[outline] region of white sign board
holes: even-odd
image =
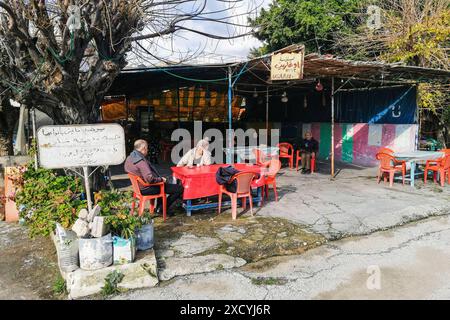
[[[123,128],[117,124],[90,124],[86,125],[60,125],[44,126],[40,128],[37,133],[37,140],[39,155],[39,162],[42,167],[52,169],[61,168],[116,165],[123,163],[126,157],[125,142],[125,137]]]

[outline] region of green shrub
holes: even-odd
[[[101,191],[95,195],[98,204],[102,208],[101,215],[105,217],[105,221],[110,227],[113,234],[123,238],[128,239],[135,235],[135,230],[142,226],[142,219],[135,215],[130,215],[132,200],[133,202],[132,192],[110,191]]]
[[[23,175],[23,185],[14,197],[19,210],[20,217],[24,219],[30,231],[32,237],[38,235],[48,236],[55,228],[56,223],[60,223],[65,228],[71,228],[77,217],[77,212],[81,209],[86,207],[86,201],[80,199],[80,195],[83,190],[82,183],[78,177],[70,176],[58,175],[55,171],[42,168],[35,169],[33,165],[28,165]]]
[[[54,280],[53,287],[53,291],[55,295],[58,295],[67,294],[67,289],[65,280],[60,276],[59,275],[55,281]]]
[[[115,270],[114,270],[107,275],[105,279],[104,285],[101,289],[101,295],[105,297],[110,295],[115,294],[120,292],[118,285],[123,279],[124,278],[124,274],[119,271]]]

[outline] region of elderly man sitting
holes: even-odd
[[[313,138],[311,133],[312,132],[309,131],[305,132],[305,138],[301,141],[300,145],[301,155],[302,174],[309,173],[311,173],[311,158],[316,155],[318,151],[319,145],[318,147],[318,142]]]
[[[153,166],[146,158],[148,154],[148,143],[144,140],[140,139],[135,141],[134,145],[134,149],[127,158],[125,162],[124,168],[127,173],[130,173],[140,177],[146,182],[150,184],[164,182],[165,193],[169,195],[167,201],[168,212],[171,206],[177,199],[181,198],[183,191],[183,187],[180,185],[168,183],[165,178],[161,176]],[[143,195],[151,195],[158,194],[160,190],[159,186],[141,187],[141,191]],[[155,212],[161,212],[161,202],[159,201]]]

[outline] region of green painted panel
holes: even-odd
[[[353,162],[353,125],[351,124],[342,124],[342,160],[345,162],[349,162],[349,163]]]
[[[329,159],[330,154],[331,150],[331,124],[327,123],[321,123],[320,126],[320,136],[319,153],[319,157],[323,159]]]

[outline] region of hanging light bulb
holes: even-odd
[[[284,91],[282,95],[281,101],[284,103],[287,103],[288,101],[288,99],[286,91]]]
[[[320,81],[319,79],[318,82],[316,85],[315,89],[320,92],[321,91],[323,90],[323,86]]]
[[[258,97],[258,94],[255,87],[254,90],[253,97],[256,98]]]

